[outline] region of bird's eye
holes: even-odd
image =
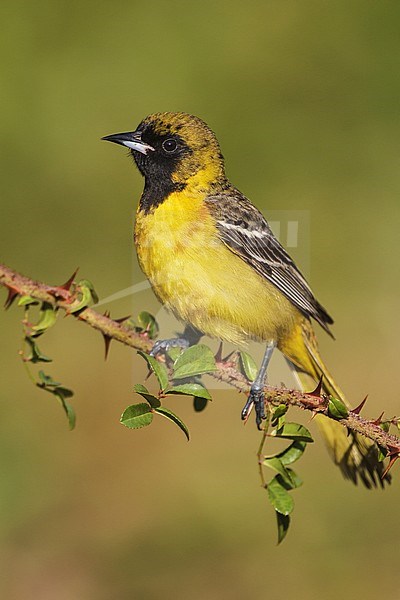
[[[162,143],[162,147],[165,152],[170,153],[174,152],[176,150],[178,145],[175,139],[167,139]]]

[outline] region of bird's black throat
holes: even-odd
[[[166,199],[173,192],[181,191],[186,188],[186,183],[174,181],[173,176],[177,169],[182,156],[170,157],[165,157],[159,152],[157,147],[160,143],[155,142],[150,138],[151,143],[157,148],[155,152],[147,155],[142,154],[136,151],[132,151],[132,155],[138,169],[145,179],[145,184],[143,193],[140,200],[140,207],[146,214],[152,211]]]
[[[153,130],[152,125],[147,124],[145,125],[141,124],[137,129],[143,142],[150,145],[153,149],[145,154],[132,150],[132,155],[138,169],[145,178],[145,187],[140,202],[140,209],[146,213],[148,213],[153,210],[165,200],[171,193],[181,191],[185,189],[186,185],[184,181],[177,182],[174,177],[183,158],[192,152],[185,142],[178,134],[167,131],[161,135]],[[167,153],[163,148],[163,142],[168,139],[173,139],[177,145],[177,151],[172,154]]]
[[[146,214],[150,213],[158,206],[164,202],[165,200],[171,193],[181,191],[185,189],[186,185],[185,183],[178,183],[169,178],[166,178],[164,174],[162,177],[153,177],[145,176],[145,186],[139,203],[140,209]]]

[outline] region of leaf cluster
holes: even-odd
[[[276,514],[278,531],[278,544],[285,538],[290,524],[290,516],[294,508],[294,502],[290,492],[302,485],[302,480],[293,469],[291,465],[301,458],[308,443],[312,443],[313,439],[307,428],[300,424],[286,421],[287,406],[282,404],[275,408],[271,417],[272,429],[268,436],[292,441],[284,450],[268,456],[261,456],[262,447],[260,450],[259,459],[261,467],[267,467],[275,472],[275,476],[267,483],[264,483],[264,487],[267,491],[269,501],[275,510]]]
[[[18,300],[18,306],[23,307],[26,314],[23,321],[24,345],[20,352],[21,357],[30,377],[37,387],[46,391],[55,397],[65,412],[70,430],[74,429],[76,422],[76,414],[68,400],[73,396],[73,391],[53,379],[51,375],[46,374],[43,370],[39,370],[36,377],[29,368],[29,364],[48,363],[52,362],[51,358],[42,353],[36,340],[43,335],[56,324],[59,308],[46,301],[40,302],[29,295],[21,295]],[[82,280],[73,286],[74,296],[68,310],[69,314],[76,314],[98,300],[93,284],[87,280]],[[38,320],[34,323],[30,323],[30,308],[40,305]],[[69,289],[74,282],[72,277],[62,289]]]
[[[183,351],[177,348],[171,348],[168,354],[169,368],[152,356],[141,351],[137,352],[146,362],[150,372],[154,374],[159,386],[158,394],[152,394],[143,384],[136,384],[133,390],[147,402],[130,405],[124,411],[121,417],[120,422],[127,427],[133,429],[141,428],[151,424],[155,415],[160,415],[168,419],[180,428],[189,441],[189,432],[187,427],[180,417],[168,408],[162,405],[162,400],[166,399],[172,395],[181,395],[193,397],[195,410],[203,410],[211,397],[208,391],[200,382],[194,379],[204,374],[215,370],[215,360],[211,350],[206,346],[201,344],[189,348]]]

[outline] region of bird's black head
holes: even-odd
[[[158,113],[149,116],[142,121],[135,131],[107,136],[103,139],[123,145],[129,148],[139,170],[146,179],[144,195],[146,202],[153,206],[158,204],[170,194],[188,187],[195,187],[197,191],[201,189],[206,189],[215,182],[225,178],[223,158],[221,154],[218,142],[213,132],[201,119],[186,113]]]

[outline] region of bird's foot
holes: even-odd
[[[252,384],[250,391],[246,404],[242,410],[241,415],[242,420],[247,420],[248,417],[254,405],[256,419],[256,424],[258,429],[262,431],[262,421],[266,419],[265,412],[265,395],[263,390],[260,386]]]
[[[188,348],[191,342],[186,338],[182,337],[174,338],[156,341],[150,353],[150,355],[154,357],[159,354],[168,352],[171,348],[176,347],[184,349]]]

